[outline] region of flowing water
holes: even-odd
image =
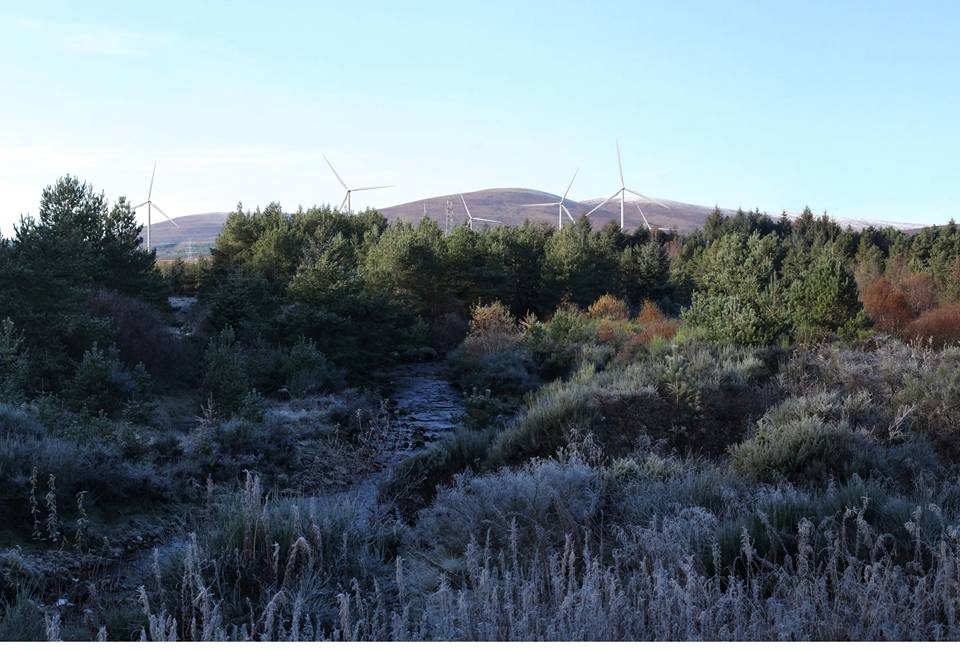
[[[383,372],[377,377],[386,385],[385,392],[391,403],[393,418],[391,429],[393,439],[388,442],[377,461],[381,469],[370,474],[346,491],[375,508],[378,488],[390,478],[393,469],[407,457],[453,434],[457,420],[465,413],[462,395],[444,378],[444,364],[437,362],[406,363]]]
[[[389,396],[394,406],[396,422],[400,429],[409,433],[414,448],[431,444],[453,433],[457,420],[464,412],[463,400],[459,392],[443,377],[443,364],[434,362],[404,364],[381,375],[389,384]]]

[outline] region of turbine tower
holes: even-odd
[[[453,226],[453,201],[447,198],[445,208],[445,217],[444,234],[448,236]]]
[[[647,196],[626,187],[622,167],[621,155],[618,140],[616,144],[618,168],[620,180],[620,189],[585,214],[588,216],[619,195],[620,199],[620,228],[624,230],[625,224],[624,216],[625,206],[625,198],[627,193],[631,194],[638,198],[648,201],[669,210],[669,207]],[[648,230],[652,229],[645,216],[638,202],[636,205],[645,224]]]
[[[553,202],[529,204],[523,204],[523,207],[541,207],[558,206],[558,230],[562,230],[563,224],[563,217],[564,212],[573,224],[575,221],[565,206],[564,203],[568,194],[577,175],[579,170],[576,170],[569,184],[559,202]]]
[[[147,206],[147,229],[146,246],[148,251],[152,249],[151,244],[152,209],[155,209],[176,227],[179,229],[177,222],[170,217],[158,206],[152,202],[152,189],[154,182],[156,167],[156,160],[152,171],[147,200],[138,205],[133,208],[134,212],[144,206]]]
[[[473,222],[476,221],[488,223],[494,223],[501,224],[504,222],[490,219],[476,218],[472,217],[472,215],[462,194],[459,194],[460,197],[467,214],[468,220],[468,225],[470,230],[473,231]]]
[[[333,166],[327,157],[323,155],[324,160],[326,161],[331,170],[346,192],[345,196],[340,206],[341,212],[345,206],[348,214],[352,213],[351,198],[352,191],[353,192],[365,191],[393,187],[392,185],[376,186],[372,186],[352,188],[348,187]]]

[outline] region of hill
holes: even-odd
[[[462,194],[475,218],[496,220],[508,225],[517,225],[526,221],[557,225],[557,207],[524,207],[527,204],[559,202],[560,197],[554,194],[526,188],[491,188]],[[154,224],[152,238],[160,260],[206,254],[214,243],[229,213],[225,212],[210,212],[179,217],[175,219],[179,228],[166,221]],[[700,228],[715,208],[665,199],[656,199],[660,204],[631,197],[625,203],[625,226],[629,231],[644,226],[638,207],[653,226],[685,233]],[[379,209],[387,219],[416,223],[425,214],[443,225],[446,219],[447,206],[449,201],[453,227],[466,222],[467,216],[458,193],[423,199]],[[897,228],[909,232],[917,232],[922,227],[912,224],[862,219],[834,218],[840,225],[859,230],[868,226]],[[597,228],[611,221],[620,221],[619,198],[608,202],[590,216],[591,223]],[[603,198],[578,201],[568,199],[565,204],[575,220],[601,203]],[[492,224],[477,223],[475,227],[488,227]]]

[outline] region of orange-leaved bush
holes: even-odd
[[[651,323],[645,326],[644,330],[637,335],[639,341],[646,344],[656,338],[660,338],[667,341],[672,340],[676,334],[679,328],[679,320],[663,320]]]
[[[936,306],[936,287],[934,279],[929,273],[912,273],[901,280],[900,287],[906,300],[915,313],[921,314]]]
[[[520,330],[513,316],[505,305],[498,300],[487,305],[477,304],[471,310],[471,317],[468,334],[463,346],[467,353],[474,356],[483,356],[493,354],[509,348],[516,344],[520,336]]]
[[[906,327],[903,332],[907,339],[923,343],[928,343],[936,348],[960,342],[960,303],[936,307],[924,313]]]
[[[645,325],[649,325],[655,323],[660,322],[665,320],[665,316],[660,308],[652,301],[648,299],[644,301],[643,305],[637,318],[638,322]]]
[[[604,318],[612,320],[626,320],[630,317],[629,309],[624,301],[610,294],[603,294],[595,302],[588,307],[587,313],[590,318]]]
[[[915,314],[903,293],[895,288],[886,277],[881,277],[868,286],[863,292],[862,301],[865,309],[873,320],[878,331],[893,334],[899,334],[915,316]]]

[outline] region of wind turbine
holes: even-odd
[[[620,199],[620,226],[622,230],[625,226],[624,215],[626,194],[628,193],[669,210],[669,207],[647,196],[626,187],[622,167],[621,155],[618,140],[616,144],[618,168],[621,186],[616,192],[585,214],[588,216],[619,195]],[[648,230],[652,229],[645,216],[638,202],[636,205],[645,224]]]
[[[566,190],[562,196],[559,202],[555,202],[528,204],[523,204],[523,207],[541,207],[558,206],[558,230],[562,230],[563,220],[563,214],[565,213],[571,222],[575,223],[575,221],[565,206],[564,203],[567,196],[577,175],[579,170],[577,168]]]
[[[352,213],[351,198],[352,191],[353,192],[372,190],[393,187],[392,185],[377,186],[373,186],[353,188],[348,187],[325,155],[322,156],[339,182],[346,191],[345,197],[340,206],[341,211],[346,205],[347,213]]]
[[[467,214],[468,218],[468,225],[470,230],[473,231],[473,222],[477,221],[489,223],[494,223],[501,224],[504,222],[490,219],[476,218],[472,217],[472,215],[462,194],[459,194],[460,197]]]
[[[133,208],[135,211],[144,206],[147,206],[147,231],[146,246],[148,251],[151,250],[151,237],[152,215],[152,209],[156,209],[169,221],[177,228],[179,229],[177,222],[170,217],[158,206],[152,202],[152,189],[154,182],[156,167],[156,162],[155,160],[151,177],[147,200],[138,205]]]

